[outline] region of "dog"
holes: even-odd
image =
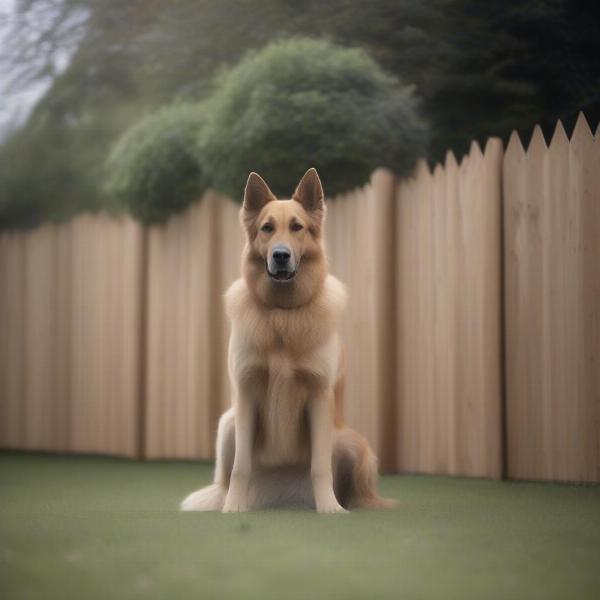
[[[229,348],[228,367],[233,391],[232,408],[223,414],[218,425],[214,483],[188,496],[180,505],[183,511],[221,511],[227,513],[278,507],[316,508],[319,513],[343,513],[355,508],[390,508],[394,503],[379,496],[376,490],[378,471],[376,457],[365,438],[344,424],[342,410],[344,377],[342,347],[335,328],[346,303],[346,288],[328,272],[323,239],[325,208],[323,188],[316,170],[312,168],[303,176],[290,200],[278,200],[258,173],[250,173],[246,184],[240,218],[247,239],[242,259],[242,277],[233,283],[225,295],[226,312],[232,324]]]

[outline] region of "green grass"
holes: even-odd
[[[600,487],[498,482],[422,476],[391,476],[382,478],[381,491],[400,500],[398,509],[391,512],[356,512],[349,515],[322,516],[309,512],[277,511],[239,515],[176,512],[181,497],[211,479],[211,465],[174,462],[139,463],[115,459],[0,453],[0,598],[57,599],[79,598],[236,599],[399,599],[597,599],[600,592]]]

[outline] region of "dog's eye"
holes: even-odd
[[[262,231],[268,233],[272,232],[274,229],[273,225],[270,223],[266,223],[262,225],[261,230]]]
[[[299,231],[303,229],[303,227],[300,223],[296,222],[291,224],[291,230],[295,232]]]

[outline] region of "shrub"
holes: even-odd
[[[309,167],[315,166],[321,174],[328,195],[344,192],[366,182],[374,168],[384,165],[398,174],[406,174],[423,150],[425,129],[417,114],[412,88],[386,73],[363,50],[343,48],[321,40],[294,39],[272,43],[258,52],[246,56],[238,65],[222,76],[208,102],[210,117],[200,143],[200,159],[215,188],[240,200],[245,179],[251,170],[262,174],[277,195],[289,196],[300,177]]]
[[[106,190],[117,202],[124,205],[133,216],[146,223],[161,222],[173,213],[182,210],[205,191],[207,183],[197,158],[197,141],[204,124],[204,111],[200,105],[175,105],[161,110],[143,119],[126,131],[113,147],[107,162],[108,176]]]

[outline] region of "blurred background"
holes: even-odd
[[[584,111],[593,129],[598,121],[598,7],[578,0],[495,1],[457,0],[376,0],[367,4],[346,0],[288,2],[284,0],[162,1],[4,0],[1,5],[0,114],[0,224],[6,227],[64,218],[80,211],[122,204],[105,186],[107,156],[121,135],[143,117],[172,104],[185,104],[194,114],[202,111],[197,105],[221,94],[236,94],[223,80],[249,52],[262,50],[271,43],[297,37],[324,40],[338,48],[360,48],[347,59],[347,73],[339,72],[333,59],[311,63],[303,75],[286,72],[275,97],[264,79],[243,83],[241,73],[228,75],[246,88],[246,97],[267,95],[261,106],[274,119],[287,119],[287,140],[274,122],[266,132],[260,112],[245,106],[237,113],[260,162],[273,166],[264,176],[277,178],[280,165],[291,171],[285,194],[310,160],[260,155],[281,152],[270,146],[270,135],[291,151],[293,127],[302,127],[306,136],[318,118],[319,132],[313,132],[315,161],[331,169],[323,174],[329,192],[345,191],[367,181],[370,166],[389,166],[397,172],[408,172],[417,157],[426,157],[431,164],[444,159],[447,149],[462,157],[473,139],[483,143],[492,135],[506,140],[514,128],[527,141],[536,122],[549,138],[559,117],[570,132],[579,111]],[[404,95],[403,108],[387,106],[386,125],[403,132],[402,148],[382,148],[381,157],[356,172],[352,154],[392,144],[377,138],[377,131],[360,131],[363,143],[350,139],[344,151],[321,145],[332,135],[349,135],[366,113],[357,109],[342,122],[330,101],[336,90],[331,82],[337,78],[337,101],[356,106],[350,95],[364,95],[369,84],[355,79],[362,65],[372,78],[383,68],[388,80],[379,87],[394,86]],[[249,165],[237,156],[235,166],[226,162],[224,176],[207,182],[239,197],[239,183]],[[213,136],[233,135],[242,142],[234,123],[217,124]],[[201,162],[220,161],[223,153],[208,140],[211,159],[200,152]],[[324,68],[331,85],[326,91],[314,80]],[[329,100],[330,114],[316,109],[320,94]],[[181,115],[170,118],[198,120],[200,115]],[[301,83],[313,92],[300,96]],[[275,65],[277,49],[266,59]],[[186,202],[179,197],[169,211]]]

